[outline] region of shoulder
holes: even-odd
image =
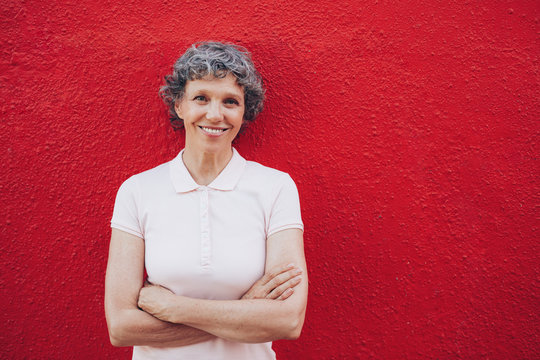
[[[123,182],[120,188],[138,189],[158,186],[165,182],[170,178],[169,171],[169,167],[170,161],[169,161],[155,167],[145,171],[133,175]]]
[[[246,161],[245,174],[245,178],[250,181],[254,181],[258,183],[265,183],[276,184],[285,182],[290,181],[292,182],[292,180],[288,173],[269,167],[263,165],[259,163],[252,161]]]
[[[245,189],[249,189],[260,194],[265,198],[275,199],[280,193],[287,192],[297,193],[297,188],[295,183],[289,174],[285,172],[269,167],[253,161],[246,161],[245,169],[242,178],[241,183]]]

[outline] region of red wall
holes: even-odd
[[[182,140],[166,124],[166,110],[156,92],[175,59],[194,41],[212,39],[239,43],[250,49],[268,86],[268,103],[260,119],[238,140],[237,147],[245,157],[291,173],[301,193],[310,276],[310,299],[304,331],[299,341],[275,343],[280,359],[531,359],[540,357],[540,268],[538,238],[538,183],[540,8],[538,1],[339,1],[247,1],[243,4],[206,1],[2,1],[0,82],[1,200],[2,320],[0,359],[129,359],[131,350],[114,348],[109,344],[103,310],[103,284],[110,232],[109,221],[117,188],[126,177],[171,159],[182,147]]]

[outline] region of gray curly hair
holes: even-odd
[[[175,110],[175,103],[182,99],[187,81],[201,79],[208,75],[224,79],[230,72],[236,77],[238,85],[244,89],[244,101],[245,105],[244,116],[244,122],[252,122],[263,109],[264,95],[264,90],[261,76],[254,66],[249,52],[243,47],[232,44],[216,42],[200,42],[192,45],[174,64],[172,74],[165,76],[165,85],[160,88],[160,95],[169,108],[170,120],[171,124],[175,130],[183,127],[183,119],[179,118]]]

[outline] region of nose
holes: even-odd
[[[223,120],[223,115],[220,103],[216,101],[211,101],[208,105],[207,113],[206,114],[206,118],[211,121],[219,121]]]

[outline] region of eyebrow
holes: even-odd
[[[225,94],[224,92],[224,97],[231,97],[239,99],[242,97],[240,93],[226,92]],[[201,88],[194,91],[193,90],[193,94],[199,93],[203,93],[205,94],[212,91],[209,90],[204,88]]]

